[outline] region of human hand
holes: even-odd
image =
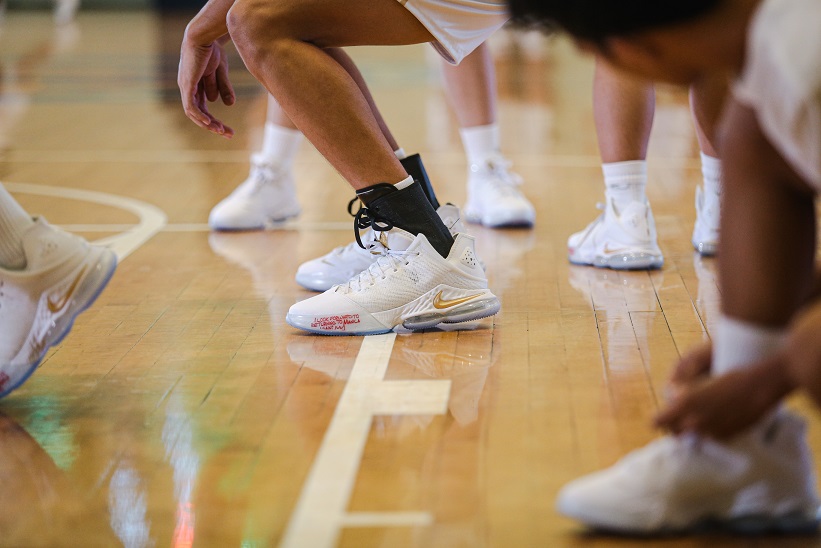
[[[186,35],[182,43],[177,83],[180,90],[183,107],[187,116],[198,125],[214,133],[230,139],[235,132],[212,115],[207,108],[207,102],[214,102],[220,97],[225,105],[232,105],[235,101],[235,94],[229,79],[227,59],[222,45],[217,42],[201,45],[189,40]]]
[[[676,434],[690,432],[719,439],[724,439],[734,436],[757,422],[789,392],[784,355],[780,354],[749,367],[733,371],[718,377],[704,378],[680,384],[667,407],[655,417],[656,426],[667,429]]]
[[[669,381],[666,396],[668,400],[674,398],[677,392],[688,384],[702,380],[710,373],[712,362],[712,344],[708,342],[695,347],[683,356],[677,364]]]

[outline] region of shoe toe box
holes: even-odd
[[[391,326],[387,326],[379,321],[368,311],[363,307],[337,291],[331,289],[325,292],[295,304],[290,308],[286,318],[287,323],[294,327],[316,333],[336,335],[357,335],[385,333],[391,330]]]

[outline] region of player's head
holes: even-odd
[[[735,3],[753,3],[753,0],[608,0],[508,0],[513,19],[526,24],[561,28],[573,36],[581,48],[606,58],[616,65],[649,78],[683,83],[697,78],[704,65],[715,62],[699,50],[704,44],[694,42],[701,37],[691,31],[722,28],[716,22],[730,15]]]

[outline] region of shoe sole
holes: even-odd
[[[209,223],[209,229],[220,232],[246,232],[259,231],[276,228],[289,220],[299,216],[301,211],[297,212],[280,218],[267,218],[262,224],[247,227],[225,226],[221,226],[217,224],[213,224]]]
[[[487,227],[488,228],[532,228],[535,223],[535,219],[524,219],[518,218],[507,219],[496,222],[485,222],[480,215],[465,214],[465,220],[469,223]]]
[[[598,268],[606,268],[614,270],[654,270],[662,268],[664,261],[663,257],[651,254],[637,253],[607,257],[603,256],[596,256],[593,261],[585,261],[569,256],[568,260],[571,264],[583,266],[592,266]]]
[[[489,292],[485,299],[460,306],[443,313],[432,313],[422,314],[404,319],[400,322],[391,327],[366,331],[342,331],[322,330],[309,327],[298,321],[299,315],[286,314],[286,322],[293,327],[302,330],[321,335],[336,336],[365,336],[389,333],[397,327],[401,326],[408,330],[415,331],[432,328],[442,323],[453,324],[469,322],[492,316],[499,312],[501,305],[497,297]]]
[[[814,535],[818,533],[820,519],[816,516],[810,516],[800,512],[796,512],[782,516],[770,516],[754,515],[744,516],[727,520],[720,520],[713,518],[704,519],[688,527],[664,527],[651,531],[636,529],[589,525],[597,533],[616,536],[648,539],[657,538],[665,538],[696,535],[706,535],[725,534],[751,537],[773,535],[798,536]]]
[[[22,385],[34,372],[41,363],[49,349],[61,343],[72,329],[76,318],[93,304],[105,288],[116,270],[118,264],[116,254],[105,248],[98,259],[94,269],[83,280],[76,293],[79,297],[72,305],[71,309],[57,321],[54,330],[56,334],[45,341],[44,348],[39,357],[25,366],[27,370],[17,382],[0,392],[1,399]],[[99,270],[95,267],[99,266]]]
[[[706,242],[697,242],[693,241],[692,243],[694,248],[701,256],[706,257],[712,257],[717,254],[718,246],[716,243]]]

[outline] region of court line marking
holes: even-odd
[[[288,221],[265,229],[264,232],[289,231],[311,232],[316,231],[351,231],[352,223],[347,221],[343,222],[320,222],[298,221]],[[77,232],[104,232],[125,231],[133,228],[135,224],[62,224],[61,228]],[[161,232],[211,232],[212,230],[207,223],[167,223],[161,228]],[[234,233],[239,234],[251,232],[263,232],[252,229],[252,231],[219,231],[217,232],[228,234]]]
[[[135,225],[129,225],[128,229],[118,234],[95,241],[94,244],[107,246],[116,253],[119,261],[123,260],[159,232],[166,224],[167,216],[160,208],[132,198],[95,191],[22,183],[3,183],[7,190],[11,192],[48,196],[102,204],[129,211],[137,215],[139,222]]]
[[[318,548],[335,546],[341,529],[346,526],[370,527],[430,525],[434,518],[427,512],[394,513],[346,512],[373,420],[374,415],[446,414],[451,385],[451,380],[388,381],[384,379],[397,333],[365,337],[349,377],[290,519],[281,544],[282,548],[299,548],[308,546]]]

